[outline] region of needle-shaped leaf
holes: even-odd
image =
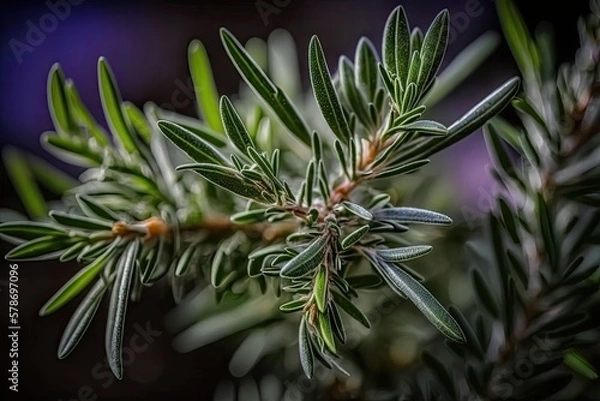
[[[15,148],[11,147],[7,147],[2,150],[2,157],[7,174],[29,216],[34,219],[42,219],[46,217],[48,212],[47,205],[41,190],[37,184],[30,166],[24,154]],[[56,135],[57,138],[68,139],[64,137]]]
[[[309,49],[309,67],[311,82],[315,99],[325,120],[336,136],[342,143],[347,144],[352,135],[349,126],[334,88],[329,71],[321,45],[317,37],[314,35],[310,42]]]
[[[72,214],[67,213],[59,211],[51,211],[49,215],[51,219],[64,226],[69,227],[87,230],[112,230],[112,223],[106,221],[88,217]]]
[[[175,275],[179,277],[185,275],[189,269],[191,264],[194,259],[194,257],[197,247],[190,245],[183,253],[177,262],[175,269]]]
[[[57,237],[53,235],[46,235],[19,245],[11,250],[5,257],[6,260],[13,261],[45,260],[56,256],[57,252],[64,250],[71,246],[74,242],[74,239],[67,237]]]
[[[101,147],[108,146],[109,141],[104,130],[96,121],[88,109],[83,103],[73,81],[67,78],[65,86],[65,90],[69,106],[69,110],[72,114],[73,118],[79,126],[84,128],[96,141]]]
[[[254,144],[240,116],[229,99],[225,96],[222,96],[220,103],[220,110],[225,130],[232,144],[243,153],[247,154],[247,148],[254,148]]]
[[[284,312],[285,313],[290,313],[298,311],[302,309],[306,304],[306,300],[304,299],[298,299],[296,300],[292,300],[287,302],[283,304],[279,307],[280,311]]]
[[[333,293],[335,302],[338,306],[342,308],[346,313],[365,327],[370,329],[371,324],[366,315],[359,309],[349,300],[344,296],[334,291]]]
[[[387,178],[399,175],[408,174],[416,171],[428,164],[431,160],[426,159],[424,160],[419,160],[401,165],[396,167],[392,167],[382,171],[374,175],[373,179],[380,179]]]
[[[349,234],[342,240],[341,245],[344,250],[349,248],[357,243],[369,232],[370,226],[367,224],[355,230]]]
[[[252,160],[256,163],[258,167],[268,179],[273,186],[273,188],[283,191],[284,189],[283,185],[274,172],[273,166],[271,165],[270,161],[266,159],[263,155],[259,154],[253,147],[247,148],[247,153]]]
[[[448,42],[449,30],[449,14],[447,10],[443,10],[436,17],[432,23],[426,34],[421,47],[421,62],[418,83],[418,87],[421,92],[425,90],[436,76],[444,56]]]
[[[420,120],[398,127],[397,129],[393,129],[392,132],[395,131],[418,132],[418,133],[432,135],[440,136],[444,136],[448,134],[448,128],[442,124],[438,122],[429,120]]]
[[[327,305],[328,285],[328,271],[327,267],[323,264],[321,264],[318,269],[317,274],[314,280],[314,290],[315,301],[317,305],[318,310],[322,313],[324,313]]]
[[[551,268],[557,268],[559,257],[558,253],[560,249],[556,239],[556,235],[554,231],[552,215],[548,205],[542,193],[537,193],[535,198],[536,202],[536,209],[538,216],[545,251],[547,253]]]
[[[46,316],[54,313],[75,297],[89,285],[97,276],[104,267],[108,259],[112,254],[118,241],[114,241],[112,246],[108,249],[98,258],[83,268],[58,290],[44,305],[39,312],[39,316]]]
[[[427,254],[430,253],[433,248],[430,246],[409,246],[407,247],[394,248],[386,249],[377,249],[377,255],[381,258],[386,261],[395,263],[399,262],[403,262],[418,258]]]
[[[389,221],[402,224],[413,223],[418,223],[432,225],[448,225],[452,224],[452,220],[447,216],[440,213],[427,210],[409,207],[398,207],[396,208],[389,208],[377,210],[373,212],[374,220]]]
[[[15,221],[13,222],[8,222],[0,224],[0,234],[24,240],[32,240],[44,236],[49,236],[58,237],[67,235],[63,229],[47,223],[26,221]]]
[[[134,152],[138,149],[127,117],[124,113],[122,107],[122,100],[112,72],[105,58],[101,57],[98,63],[98,78],[100,94],[103,109],[106,120],[114,137],[123,147],[128,152]]]
[[[351,202],[345,201],[341,203],[343,204],[342,205],[346,210],[362,219],[368,221],[372,221],[373,217],[372,213],[360,205]]]
[[[494,296],[490,287],[486,282],[483,276],[479,270],[473,268],[471,275],[475,290],[475,292],[480,301],[485,308],[493,317],[498,318],[499,316],[499,308]]]
[[[58,135],[53,132],[46,132],[41,136],[42,145],[46,147],[50,153],[55,155],[62,160],[72,164],[85,167],[102,165],[103,161],[103,156],[97,150],[90,148],[88,142],[83,140],[80,138],[69,138]]]
[[[271,81],[263,71],[250,56],[244,48],[233,36],[230,32],[225,29],[221,29],[221,37],[226,50],[230,58],[233,62],[236,68],[246,82],[256,93],[272,110],[277,117],[283,124],[286,128],[305,144],[310,145],[311,141],[310,133],[305,123],[285,93]]]
[[[370,119],[366,105],[363,97],[356,85],[355,80],[355,75],[351,64],[348,58],[342,55],[339,62],[339,66],[338,70],[341,78],[341,85],[343,96],[348,104],[356,115],[363,126],[367,127],[370,126]]]
[[[233,223],[241,225],[257,223],[266,219],[265,209],[254,209],[256,210],[251,210],[237,213],[232,215],[230,219]]]
[[[319,313],[318,318],[318,327],[319,333],[324,342],[326,346],[332,353],[336,354],[336,347],[335,340],[332,328],[331,318],[328,312],[326,313]]]
[[[216,185],[237,195],[245,198],[261,200],[263,199],[262,190],[250,181],[241,176],[237,171],[231,168],[212,164],[200,163],[196,164],[184,165],[177,168],[181,170],[186,169],[193,170],[215,185]]]
[[[520,79],[516,77],[510,79],[483,100],[448,128],[450,137],[463,137],[463,135],[474,131],[482,126],[485,122],[489,120],[505,108],[510,102],[519,90],[520,84]]]
[[[463,139],[481,127],[488,121],[495,116],[506,107],[517,93],[520,86],[520,79],[516,77],[509,80],[484,99],[448,128],[448,135],[442,138],[433,137],[427,139],[404,154],[403,155],[404,159],[426,158],[438,152]]]
[[[308,273],[318,266],[322,261],[325,247],[329,240],[329,235],[325,234],[316,239],[306,248],[283,266],[280,272],[281,277],[288,278],[293,278],[300,277]]]
[[[82,210],[88,217],[101,219],[114,222],[120,220],[119,215],[114,212],[96,201],[92,198],[88,196],[80,194],[77,194],[76,197],[79,206]]]
[[[54,126],[59,133],[70,135],[77,134],[77,129],[71,114],[65,91],[65,77],[59,65],[56,62],[52,67],[49,74],[47,91],[48,103],[50,112]]]
[[[382,48],[384,65],[393,78],[399,78],[403,83],[407,81],[409,65],[411,54],[411,46],[410,29],[404,8],[401,6],[394,9],[385,24]]]
[[[73,350],[82,338],[94,317],[111,280],[107,282],[103,279],[99,279],[90,290],[74,312],[66,326],[61,338],[58,349],[58,359],[65,359]]]
[[[430,292],[409,274],[399,268],[380,259],[373,255],[371,259],[372,264],[394,291],[410,299],[431,323],[446,336],[454,341],[461,342],[465,342],[465,336],[462,330],[456,321],[444,307],[433,296]]]
[[[228,161],[221,153],[197,135],[188,130],[182,126],[171,122],[162,120],[157,123],[158,127],[169,140],[189,156],[193,160],[200,163],[204,162],[208,162],[216,164],[227,165]]]
[[[219,112],[219,100],[208,56],[205,48],[200,40],[193,40],[188,47],[188,61],[190,73],[193,81],[199,115],[200,115],[211,129],[217,132],[224,132]]]
[[[379,85],[378,62],[377,53],[372,43],[366,38],[364,37],[359,40],[355,55],[355,82],[362,92],[370,101],[374,100]]]
[[[139,249],[139,241],[135,240],[128,244],[125,250],[120,257],[116,267],[116,279],[112,290],[108,312],[106,330],[105,347],[109,366],[114,375],[120,380],[123,376],[123,358],[122,353],[124,330],[124,324],[129,296],[130,288]]]
[[[308,329],[305,317],[302,317],[299,327],[298,339],[300,360],[303,371],[306,376],[310,379],[312,378],[314,370],[314,366],[313,351],[311,342],[309,336]]]

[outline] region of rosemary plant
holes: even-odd
[[[495,165],[494,176],[504,191],[487,220],[485,243],[474,241],[471,246],[475,268],[471,270],[472,284],[479,302],[466,318],[456,310],[456,315],[467,339],[465,347],[447,343],[452,358],[437,358],[428,353],[423,356],[440,385],[415,387],[416,391],[408,399],[496,400],[531,399],[597,399],[600,394],[596,381],[598,374],[588,356],[597,357],[600,328],[596,317],[600,303],[598,295],[600,199],[599,195],[600,89],[600,2],[591,0],[591,15],[579,21],[580,48],[574,63],[563,65],[556,71],[550,30],[540,30],[535,38],[531,36],[512,1],[496,2],[505,35],[524,79],[524,91],[511,102],[522,121],[518,127],[496,117],[486,127],[486,140]]]
[[[122,99],[107,61],[102,57],[98,64],[99,89],[108,132],[94,119],[58,65],[51,69],[48,81],[48,99],[55,130],[42,135],[43,144],[57,157],[86,168],[78,183],[64,192],[63,210],[53,210],[43,219],[45,205],[30,197],[24,201],[37,221],[9,221],[0,226],[1,235],[18,245],[6,255],[7,260],[75,260],[83,266],[40,310],[42,316],[51,314],[83,292],[87,292],[65,328],[58,350],[59,359],[67,356],[77,345],[106,295],[109,299],[105,352],[115,377],[123,378],[122,346],[128,302],[139,300],[144,290],[158,283],[168,283],[178,303],[194,280],[199,287],[209,283],[217,301],[234,300],[250,314],[283,315],[295,323],[298,343],[300,366],[307,377],[312,377],[317,365],[337,367],[350,320],[369,327],[369,320],[356,304],[363,289],[387,285],[400,296],[409,299],[450,342],[476,344],[471,335],[421,283],[421,278],[405,263],[432,252],[432,246],[411,243],[409,236],[415,225],[447,226],[453,223],[449,216],[414,205],[396,205],[386,190],[391,182],[428,164],[429,158],[477,130],[508,105],[519,90],[519,78],[510,79],[451,125],[427,119],[428,99],[438,99],[455,77],[438,73],[448,42],[449,14],[441,11],[425,32],[410,27],[403,7],[393,10],[384,29],[381,56],[367,38],[360,39],[353,60],[343,56],[333,77],[319,39],[313,36],[309,46],[309,75],[314,102],[300,96],[296,82],[292,85],[225,29],[221,30],[222,43],[245,84],[237,98],[217,95],[207,54],[199,40],[189,46],[189,66],[196,90],[199,120],[163,110],[150,102],[141,109]],[[545,194],[529,184],[529,194],[536,193],[545,236],[558,245],[559,239],[550,235],[551,197],[560,189],[575,185],[582,200],[590,197],[566,176],[564,184]],[[523,224],[529,237],[536,235],[531,216],[524,215],[511,225]],[[530,114],[539,99],[518,99],[517,104]],[[24,166],[16,159],[9,164],[15,178]],[[26,194],[28,184],[16,179],[15,184]],[[572,149],[573,154],[593,138],[581,133],[587,140]],[[551,261],[559,272],[559,254],[553,254]],[[246,328],[246,318],[236,322],[238,329]],[[527,76],[529,92],[536,81]],[[189,348],[184,337],[179,348]],[[47,180],[54,183],[62,176],[53,176]],[[522,139],[510,137],[520,147]],[[506,274],[506,288],[513,288]],[[541,288],[532,276],[530,284]]]

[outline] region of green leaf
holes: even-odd
[[[74,120],[76,120],[77,124],[92,136],[100,147],[105,147],[109,145],[109,141],[103,129],[95,120],[92,115],[82,101],[73,81],[67,78],[65,89],[69,105],[69,108]]]
[[[188,47],[188,60],[189,68],[193,82],[198,108],[199,116],[201,116],[211,129],[217,132],[224,132],[219,112],[219,100],[208,56],[205,48],[200,40],[193,40]]]
[[[66,326],[61,338],[58,349],[58,359],[65,359],[73,350],[82,338],[96,313],[104,294],[110,283],[103,279],[99,279],[91,289],[74,312]]]
[[[309,63],[310,77],[314,96],[324,118],[338,139],[343,143],[347,143],[352,136],[349,126],[332,83],[329,71],[321,45],[317,37],[313,36],[310,42],[309,49]]]
[[[213,147],[198,136],[180,125],[167,121],[162,120],[157,123],[159,128],[170,141],[188,155],[193,160],[200,163],[203,162],[208,162],[223,165],[227,165],[228,163],[224,156]]]
[[[94,217],[105,220],[113,222],[119,221],[120,219],[119,215],[114,212],[106,207],[102,205],[90,197],[82,194],[77,194],[76,199],[80,207],[85,214],[89,217]]]
[[[344,175],[350,179],[352,177],[348,169],[348,162],[346,159],[346,155],[344,152],[344,148],[342,144],[339,140],[340,139],[336,139],[333,143],[333,147],[340,163],[340,168],[341,166],[343,173],[344,171]]]
[[[323,264],[321,264],[318,269],[317,274],[314,280],[314,287],[313,291],[318,309],[321,313],[324,313],[327,305],[328,283],[328,271],[327,267]]]
[[[392,75],[392,79],[398,77],[404,84],[407,80],[411,53],[411,46],[410,29],[404,8],[401,6],[394,9],[387,21],[384,30],[382,49],[384,64],[388,72]]]
[[[268,179],[272,185],[274,189],[281,191],[285,191],[284,187],[280,180],[275,175],[273,167],[267,159],[260,155],[253,147],[247,148],[247,152],[250,157],[257,165],[260,170]]]
[[[117,273],[114,286],[111,295],[108,313],[106,329],[106,340],[105,347],[109,367],[115,376],[120,380],[123,376],[123,360],[122,353],[124,330],[124,324],[129,296],[130,288],[139,249],[139,241],[136,240],[129,243],[119,259],[116,268]]]
[[[418,223],[432,225],[451,225],[452,221],[448,216],[435,212],[423,209],[408,207],[398,207],[396,208],[391,208],[381,209],[373,212],[374,219],[382,221],[391,221],[403,224],[408,223]]]
[[[350,202],[346,201],[342,201],[342,205],[346,210],[362,219],[368,221],[372,221],[373,217],[372,213],[367,210],[363,207],[357,204]]]
[[[285,93],[270,80],[264,72],[255,62],[239,42],[225,29],[221,29],[221,37],[226,50],[230,58],[233,62],[236,68],[246,82],[255,92],[271,109],[285,127],[299,139],[306,144],[310,146],[311,140],[310,133],[305,123]]]
[[[183,253],[177,262],[175,269],[175,276],[180,277],[186,274],[189,269],[194,257],[197,247],[190,245]]]
[[[548,132],[548,129],[546,123],[535,109],[533,105],[529,103],[526,99],[521,98],[517,98],[513,99],[512,104],[516,109],[522,113],[531,117],[539,126],[539,127]]]
[[[335,354],[336,352],[336,346],[330,318],[329,313],[318,313],[318,325],[319,333],[325,344],[330,351]]]
[[[248,154],[247,148],[254,148],[254,144],[241,118],[231,102],[226,96],[221,97],[220,108],[221,115],[227,135],[233,145],[244,154]]]
[[[362,37],[359,41],[355,55],[355,82],[369,100],[374,101],[379,84],[378,63],[377,53],[373,45],[368,38]]]
[[[454,341],[461,342],[465,342],[465,337],[463,332],[458,324],[450,314],[433,296],[430,292],[411,276],[403,270],[380,259],[373,255],[371,259],[372,264],[381,275],[392,289],[399,294],[405,296],[412,301],[430,322],[441,332],[446,336]]]
[[[564,359],[564,363],[576,372],[590,380],[595,380],[598,378],[598,374],[596,370],[588,360],[581,353],[573,349],[571,349],[565,352]]]
[[[481,303],[484,307],[494,318],[498,318],[500,315],[499,311],[499,307],[490,287],[486,282],[480,271],[474,268],[471,273],[471,277],[473,282],[476,294]]]
[[[139,266],[140,279],[141,283],[148,286],[153,284],[156,280],[156,276],[160,276],[161,266],[166,263],[163,259],[166,252],[166,248],[167,246],[165,238],[161,237],[158,242],[158,246],[153,247],[146,257],[140,261]]]
[[[306,204],[309,208],[312,204],[313,196],[313,191],[315,184],[315,161],[311,160],[306,171],[306,175],[304,183],[305,183],[305,193],[304,193]]]
[[[60,288],[44,305],[39,312],[39,316],[46,316],[55,312],[61,308],[75,297],[89,285],[97,276],[104,267],[108,258],[111,256],[119,240],[113,242],[113,245],[98,258],[88,265],[84,267]]]
[[[304,299],[299,299],[295,300],[292,300],[287,302],[283,304],[279,307],[280,311],[284,312],[285,313],[289,313],[296,312],[302,309],[306,304],[306,300]]]
[[[436,17],[432,23],[426,34],[421,47],[421,62],[418,83],[418,88],[421,92],[425,90],[436,76],[444,56],[448,42],[449,34],[449,14],[447,10],[443,10]]]
[[[256,210],[251,210],[237,213],[232,215],[230,219],[232,223],[241,225],[257,223],[266,219],[265,209],[254,209]]]
[[[60,256],[59,259],[60,262],[66,262],[71,261],[77,258],[80,253],[86,246],[85,242],[79,242],[74,244],[63,252]]]
[[[357,229],[349,234],[343,239],[341,243],[342,249],[346,250],[357,243],[369,232],[370,226],[367,224]]]
[[[69,227],[87,230],[112,230],[112,223],[106,221],[83,216],[76,215],[58,211],[51,211],[49,215],[51,219],[64,226]]]
[[[131,153],[137,151],[137,147],[131,130],[129,122],[121,107],[122,101],[121,97],[112,72],[105,58],[101,57],[98,63],[98,79],[102,105],[105,117],[111,131],[115,139],[123,146],[124,150]]]
[[[61,228],[47,223],[24,221],[17,221],[13,222],[8,222],[0,224],[0,234],[24,240],[32,240],[44,236],[49,236],[56,237],[67,236],[67,233]]]
[[[30,218],[37,219],[42,219],[46,217],[48,212],[45,200],[38,186],[35,182],[32,172],[29,166],[21,152],[11,147],[7,147],[2,150],[2,157],[6,170],[6,172]]]
[[[334,291],[333,293],[335,302],[338,306],[342,308],[346,313],[365,327],[370,329],[371,325],[369,320],[365,314],[359,309],[349,300],[344,296]]]
[[[12,249],[5,257],[6,260],[13,261],[22,261],[45,260],[58,256],[57,253],[71,246],[76,241],[72,238],[66,237],[57,237],[53,235],[46,235],[22,244]]]
[[[556,239],[556,235],[554,231],[553,222],[550,211],[542,193],[537,193],[536,200],[536,208],[540,225],[541,232],[544,243],[544,248],[549,258],[550,266],[554,269],[558,268],[559,252],[560,248]]]
[[[325,248],[329,240],[329,235],[325,234],[316,239],[306,248],[283,266],[280,272],[281,277],[288,278],[295,278],[300,277],[308,273],[318,266],[322,261]]]
[[[65,91],[65,77],[58,63],[56,63],[51,67],[48,79],[47,90],[48,103],[50,112],[55,129],[60,133],[70,135],[75,135],[78,131],[75,124],[72,119]]]
[[[414,172],[418,170],[430,162],[429,158],[424,160],[419,160],[401,165],[396,167],[392,167],[374,175],[373,179],[380,179],[387,178],[399,175],[408,174]]]
[[[430,246],[409,246],[405,247],[386,249],[377,249],[376,252],[379,257],[386,261],[395,263],[399,262],[403,262],[415,259],[425,255],[431,252],[433,248]]]
[[[152,128],[148,121],[141,110],[136,107],[133,103],[125,101],[122,106],[125,114],[131,123],[131,125],[135,132],[137,132],[146,144],[150,144],[152,135]]]
[[[521,71],[525,75],[529,75],[540,69],[540,60],[539,51],[532,38],[523,19],[512,0],[507,0],[496,3],[496,8],[506,40]]]
[[[313,351],[311,342],[309,336],[306,319],[303,315],[299,326],[299,330],[298,339],[300,360],[303,371],[306,376],[310,379],[312,378],[314,372]]]
[[[58,135],[53,132],[46,132],[41,136],[42,145],[48,145],[48,150],[62,160],[76,165],[85,167],[102,165],[103,161],[103,156],[98,150],[90,147],[88,142],[84,141],[80,138],[69,138]]]
[[[212,183],[239,196],[246,198],[260,200],[264,200],[263,194],[261,188],[243,177],[234,169],[212,164],[201,163],[197,164],[194,164],[179,166],[177,170],[190,169],[196,172]]]
[[[362,125],[368,128],[371,124],[370,117],[364,99],[356,86],[354,72],[351,64],[348,58],[342,56],[339,62],[339,66],[338,70],[340,75],[342,92],[344,97]]]
[[[498,204],[499,204],[503,222],[508,232],[512,239],[515,244],[519,244],[520,242],[516,224],[515,217],[507,203],[503,198],[498,198]]]
[[[81,184],[78,180],[72,177],[43,159],[28,153],[26,157],[26,161],[28,164],[32,174],[39,184],[56,194],[62,195],[65,192],[74,188]]]
[[[428,157],[440,151],[461,140],[483,126],[489,120],[495,116],[506,107],[517,93],[520,85],[520,79],[515,77],[509,80],[484,99],[448,128],[448,135],[441,139],[437,138],[429,138],[403,156],[410,159]]]
[[[392,130],[390,132],[398,131],[413,132],[417,132],[423,134],[433,135],[438,136],[444,136],[448,134],[448,128],[439,122],[427,120],[419,120],[399,127]]]

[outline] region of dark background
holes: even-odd
[[[455,15],[464,11],[468,1],[388,0],[321,0],[265,1],[271,4],[287,4],[263,20],[254,1],[128,1],[112,2],[88,0],[71,6],[69,14],[42,40],[17,57],[10,43],[25,42],[31,23],[39,27],[40,20],[51,11],[46,2],[5,1],[1,4],[2,26],[0,34],[0,146],[13,145],[43,156],[38,135],[52,127],[46,104],[46,80],[48,71],[54,62],[60,62],[67,76],[73,78],[84,100],[98,120],[102,121],[96,79],[96,61],[101,54],[109,59],[124,98],[140,106],[145,102],[172,103],[171,96],[188,77],[186,55],[187,44],[194,38],[201,39],[207,48],[220,93],[228,94],[237,92],[239,78],[220,44],[218,29],[225,25],[243,42],[252,36],[264,38],[276,28],[287,28],[293,35],[300,52],[301,72],[306,84],[306,49],[311,35],[318,34],[331,66],[341,54],[352,55],[359,37],[368,36],[378,47],[386,17],[395,6],[404,4],[412,25],[426,26],[440,9],[446,7]],[[209,399],[218,380],[228,376],[227,366],[231,353],[226,343],[216,344],[186,355],[177,354],[169,347],[172,335],[163,328],[164,315],[174,307],[168,293],[159,287],[147,292],[141,304],[130,305],[125,342],[133,333],[133,324],[147,325],[162,332],[126,369],[124,381],[113,380],[104,364],[104,318],[102,310],[77,349],[65,360],[59,361],[55,355],[59,339],[76,302],[50,317],[40,318],[36,313],[46,300],[76,271],[76,267],[47,262],[19,264],[20,330],[19,357],[20,371],[19,398],[9,392],[8,399],[94,400],[99,399],[161,400],[167,397],[180,401]],[[477,135],[442,154],[440,161],[452,160],[452,169],[446,173],[465,203],[474,202],[478,188],[489,186],[488,160],[482,138]],[[457,117],[516,70],[504,44],[478,72],[437,109],[441,122]],[[570,61],[577,44],[576,18],[587,12],[587,0],[572,0],[567,4],[560,2],[539,4],[526,1],[517,2],[531,28],[541,21],[549,21],[555,28],[559,60]],[[480,34],[488,30],[499,30],[493,0],[480,0],[481,15],[466,21],[455,21],[456,36],[448,50],[448,60]],[[7,178],[4,168],[0,166],[1,208],[22,209]],[[9,262],[1,262],[7,267],[0,279],[2,305],[7,306],[6,283]],[[8,347],[2,345],[2,371],[6,376]],[[7,313],[1,312],[2,334],[7,326]],[[192,102],[178,112],[193,114]],[[79,169],[56,163],[76,175]],[[0,253],[4,254],[11,248],[1,242]],[[3,392],[9,386],[3,378]]]

